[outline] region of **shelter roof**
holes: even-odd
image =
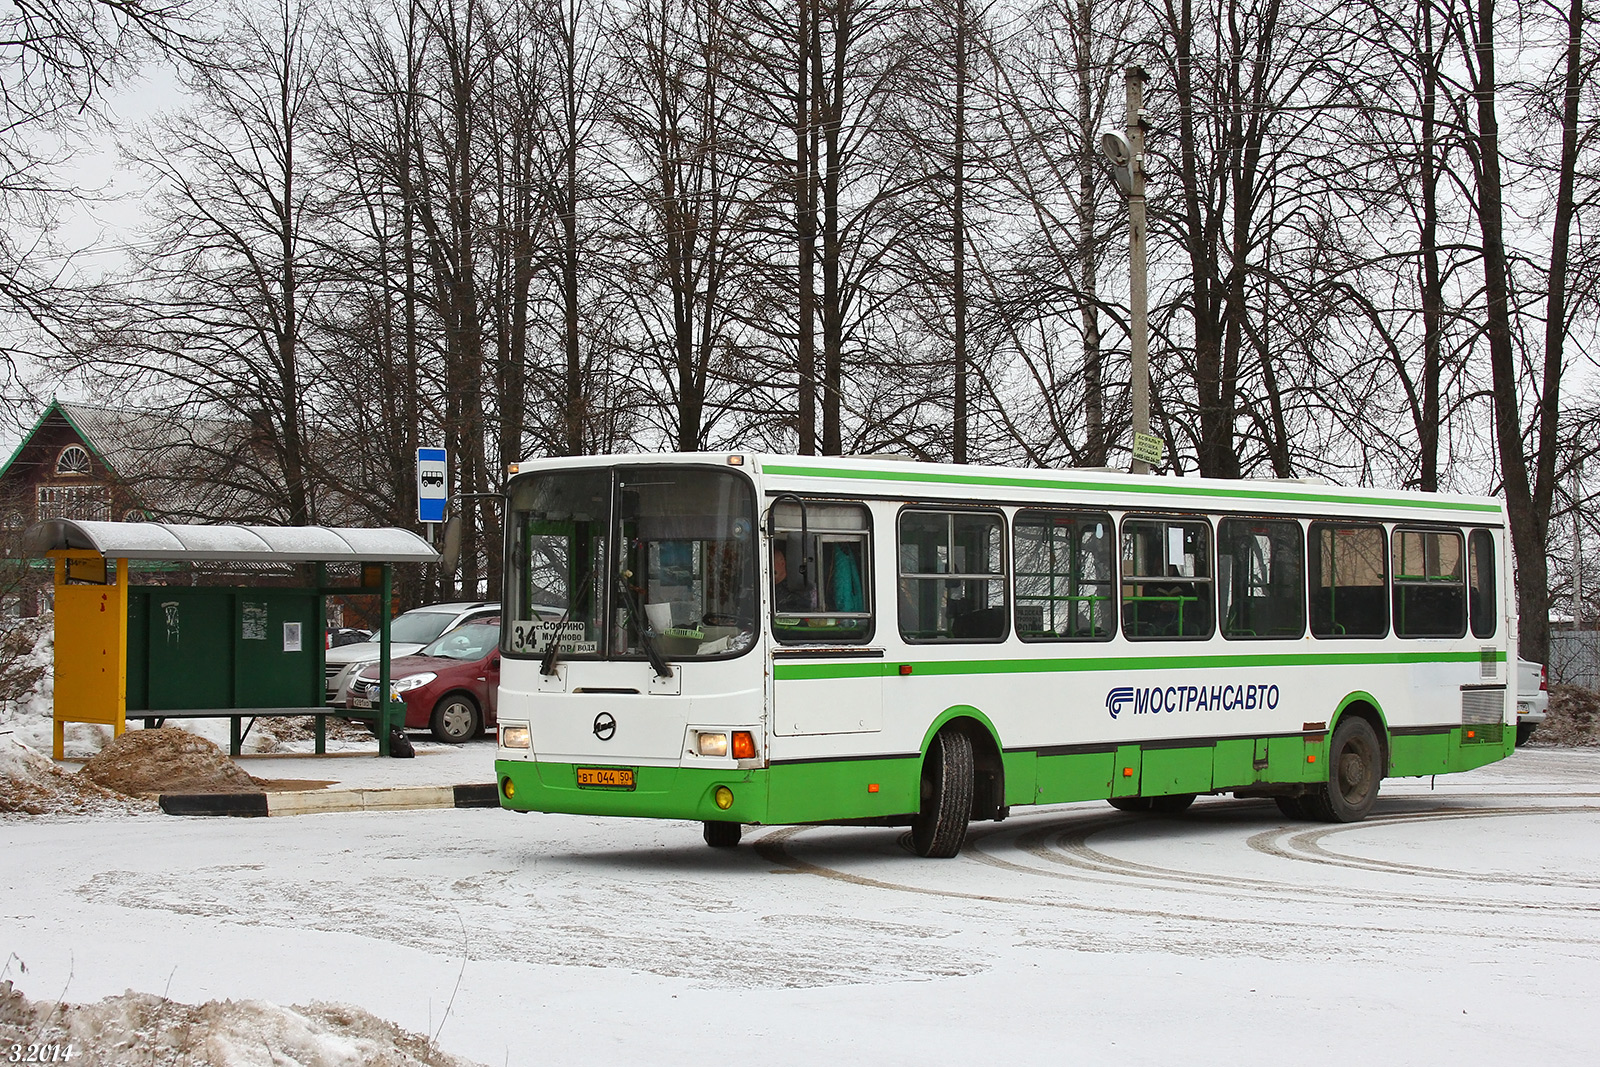
[[[107,558],[177,561],[311,562],[435,562],[440,557],[417,533],[397,528],[305,527],[246,526],[52,519],[34,524],[24,533],[24,550],[35,557],[56,549],[92,550]]]

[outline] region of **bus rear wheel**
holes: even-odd
[[[707,845],[716,848],[736,847],[739,843],[742,835],[742,824],[735,822],[713,821],[704,821],[703,826],[703,837]]]
[[[946,729],[936,735],[923,766],[921,780],[921,807],[912,824],[912,843],[917,855],[929,858],[949,858],[957,855],[964,841],[972,811],[974,787],[974,766],[971,739],[958,730]]]
[[[1152,810],[1152,798],[1137,796],[1113,797],[1108,799],[1108,803],[1117,810],[1128,812],[1148,812]]]
[[[1375,731],[1365,719],[1348,715],[1334,731],[1329,747],[1327,773],[1329,779],[1301,799],[1306,815],[1321,821],[1346,823],[1362,821],[1375,804],[1383,774],[1382,750]]]
[[[1302,796],[1286,796],[1280,795],[1273,798],[1280,811],[1285,817],[1296,820],[1302,820],[1309,817],[1305,809]]]

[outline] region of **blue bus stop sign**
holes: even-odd
[[[419,522],[427,523],[444,522],[447,498],[447,452],[442,448],[421,447],[417,449],[418,509]]]

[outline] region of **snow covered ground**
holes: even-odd
[[[1349,826],[1286,822],[1269,802],[1203,799],[1181,818],[1127,815],[1097,803],[1020,810],[1006,823],[980,825],[956,860],[917,860],[892,828],[755,829],[736,851],[706,849],[694,824],[525,815],[483,809],[317,815],[254,820],[60,816],[0,820],[0,940],[5,974],[34,1001],[86,1002],[132,989],[195,1004],[215,998],[351,1003],[483,1064],[761,1062],[1194,1064],[1247,1062],[1594,1063],[1593,1001],[1600,978],[1600,750],[1523,749],[1507,761],[1469,774],[1387,784],[1373,819]],[[489,781],[490,744],[410,761],[340,761],[384,777],[406,765]],[[328,763],[287,759],[285,772],[246,761],[256,776],[318,778]]]

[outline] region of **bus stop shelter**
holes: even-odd
[[[240,720],[262,716],[315,715],[317,752],[325,752],[325,652],[326,598],[330,595],[374,595],[380,597],[380,692],[390,694],[390,612],[394,564],[436,562],[439,556],[417,533],[397,528],[270,527],[52,519],[32,525],[23,536],[27,553],[54,560],[54,757],[63,758],[66,722],[106,724],[120,737],[130,712],[145,719],[223,717],[231,719],[231,749],[237,756],[242,739]],[[312,586],[130,584],[129,561],[160,563],[315,564]],[[380,753],[388,756],[391,730],[404,724],[404,705],[390,697],[371,713],[339,712],[373,719]],[[328,563],[361,564],[362,586],[330,586],[326,575]]]

